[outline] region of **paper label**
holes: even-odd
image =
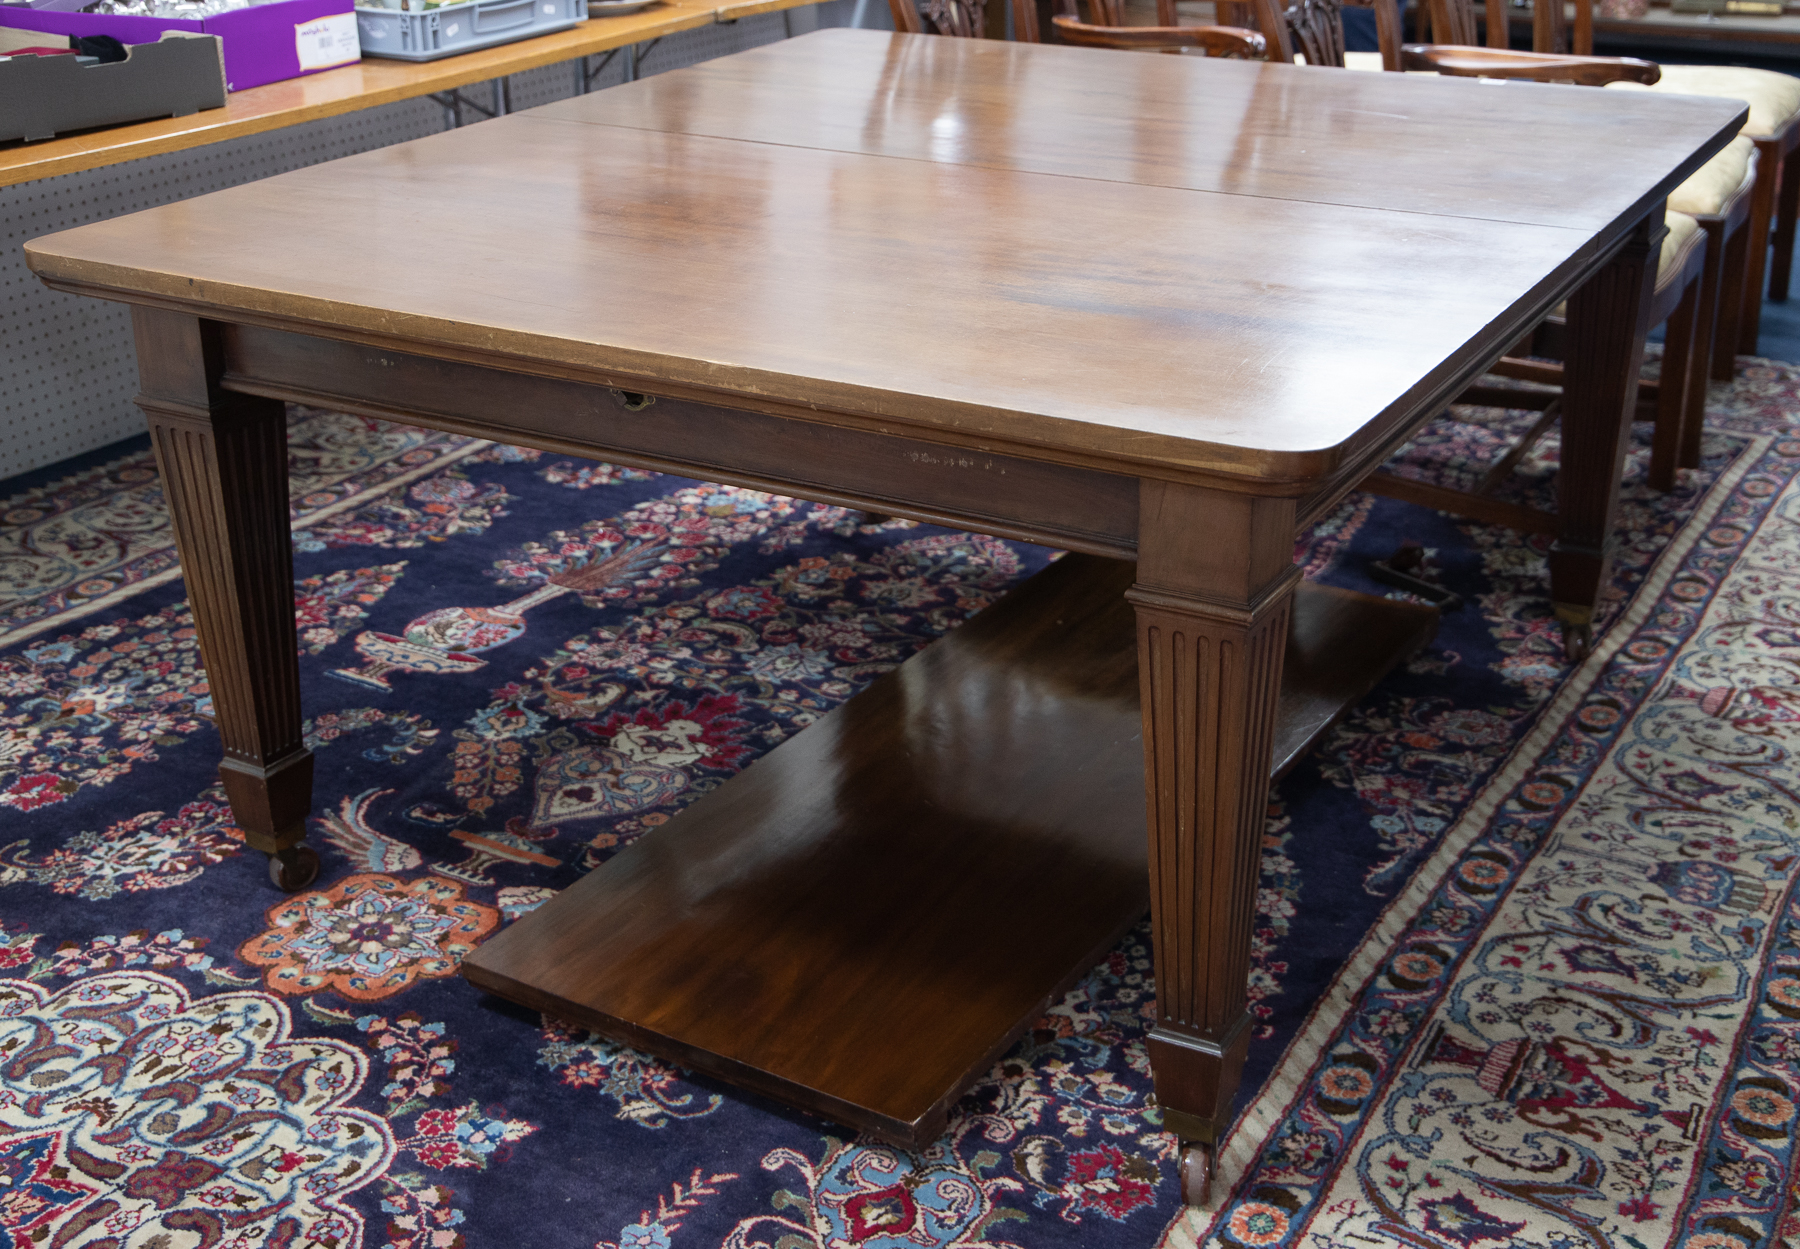
[[[360,46],[354,13],[346,12],[315,19],[295,26],[296,49],[299,66],[302,71],[318,70],[354,62],[360,58]]]

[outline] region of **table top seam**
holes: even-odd
[[[1163,182],[1139,182],[1081,174],[1024,169],[1013,166],[965,161],[943,161],[906,155],[677,130],[574,118],[534,116],[534,110],[511,115],[521,120],[552,124],[594,126],[650,134],[665,134],[718,141],[955,168],[976,169],[1035,177],[1063,179],[1117,186],[1137,186],[1187,193],[1398,214],[1438,220],[1470,221],[1538,229],[1549,229],[1592,236],[1606,229],[1471,214],[1440,212],[1294,196],[1271,195],[1212,188],[1182,186]]]

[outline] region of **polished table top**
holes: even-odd
[[[235,319],[655,390],[659,384],[861,428],[892,429],[1173,480],[1250,480],[1260,492],[1302,494],[1361,446],[1425,415],[1485,360],[1497,318],[1524,327],[1554,304],[1653,204],[1734,134],[1743,108],[1732,102],[838,30],[816,34],[578,99],[39,239],[26,246],[33,268],[57,285]]]

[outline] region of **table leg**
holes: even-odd
[[[1558,535],[1550,553],[1551,596],[1570,659],[1579,661],[1591,650],[1593,621],[1599,595],[1607,580],[1624,459],[1637,400],[1639,376],[1661,241],[1666,231],[1660,202],[1639,224],[1618,254],[1573,294],[1568,303],[1568,353],[1565,367],[1561,462],[1558,475]]]
[[[312,758],[302,738],[288,496],[285,408],[279,401],[228,393],[218,385],[223,369],[219,325],[187,315],[135,306],[133,312],[141,391],[136,401],[146,415],[175,534],[224,752],[220,773],[235,820],[250,844],[270,856],[270,877],[284,890],[304,889],[319,871],[316,853],[302,844],[311,802]]]
[[[1218,1138],[1227,1124],[1250,1037],[1247,978],[1273,738],[1294,587],[1301,578],[1292,561],[1294,503],[1147,481],[1142,484],[1138,579],[1127,595],[1136,610],[1148,817],[1158,1019],[1147,1042],[1164,1126],[1183,1141],[1183,1199],[1202,1206],[1207,1200]]]

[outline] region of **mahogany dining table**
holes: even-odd
[[[141,386],[214,698],[231,810],[284,889],[310,884],[311,759],[302,739],[284,450],[286,401],[312,404],[1047,544],[1071,553],[485,943],[462,968],[474,985],[907,1147],[932,1141],[960,1095],[1150,907],[1157,1011],[1147,1043],[1164,1124],[1183,1141],[1184,1194],[1202,1201],[1250,1038],[1245,986],[1269,780],[1435,628],[1432,609],[1301,582],[1294,540],[1564,299],[1569,323],[1559,507],[1548,597],[1580,633],[1603,585],[1667,194],[1738,131],[1738,102],[833,29],[507,117],[34,240],[29,263],[51,287],[133,304]]]

